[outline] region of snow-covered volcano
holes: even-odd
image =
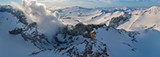
[[[31,1],[29,2],[23,1],[23,5],[19,5],[20,9],[14,6],[8,5],[1,5],[0,8],[0,57],[159,57],[160,48],[159,41],[160,34],[159,29],[160,31],[159,23],[160,7],[156,6],[154,6],[150,8],[142,10],[142,9],[123,8],[117,9],[118,8],[112,9],[104,8],[100,9],[94,8],[85,8],[76,6],[74,7],[70,7],[52,11],[47,8],[44,4],[39,3],[36,1]]]

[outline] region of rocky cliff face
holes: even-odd
[[[122,16],[114,18],[111,20],[110,26],[106,26],[105,24],[99,25],[86,25],[82,23],[76,24],[75,26],[71,25],[68,25],[64,28],[58,32],[57,32],[55,36],[53,36],[52,40],[48,40],[48,39],[44,34],[39,32],[37,27],[37,23],[36,22],[28,23],[26,20],[26,18],[22,11],[15,9],[14,9],[10,6],[2,6],[0,9],[1,12],[8,12],[12,14],[17,17],[17,18],[20,22],[21,23],[25,25],[25,27],[20,28],[18,27],[8,32],[13,35],[17,35],[20,34],[22,36],[25,41],[29,41],[33,43],[34,45],[35,46],[41,50],[42,51],[35,52],[31,54],[33,55],[38,54],[40,52],[48,50],[53,50],[59,52],[64,52],[62,53],[66,54],[71,57],[73,56],[82,57],[88,57],[86,56],[95,57],[105,57],[109,56],[108,51],[108,49],[107,44],[97,40],[96,35],[95,29],[102,28],[106,29],[107,32],[107,27],[110,27],[115,28],[117,27],[112,27],[114,23],[114,26],[118,26],[118,24],[121,20],[124,21],[128,18]],[[132,35],[132,33],[130,33],[127,35],[134,38],[135,35]],[[119,31],[119,30],[116,31],[122,32],[120,31],[124,32],[123,30]],[[83,50],[78,50],[81,49]]]

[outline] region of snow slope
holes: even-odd
[[[20,10],[16,8],[16,7],[8,5],[0,6],[0,57],[54,57],[52,56],[61,57],[115,57],[159,57],[160,48],[159,41],[160,34],[159,29],[159,17],[160,7],[156,6],[150,7],[152,8],[142,10],[140,9],[129,9],[125,8],[121,9],[105,9],[89,8],[77,7],[79,6],[65,8],[54,11],[47,10],[47,6],[36,1],[29,0],[24,0]]]
[[[132,14],[133,15],[129,22],[127,22],[123,25],[121,26],[128,26],[126,25],[131,24],[129,26],[124,28],[124,29],[135,30],[142,30],[146,28],[148,28],[154,26],[154,29],[159,30],[159,23],[160,19],[159,21],[159,16],[160,12],[159,14],[160,7],[156,6],[154,6],[150,8],[145,10],[141,10],[133,11]]]
[[[19,22],[17,18],[13,15],[11,13],[5,12],[0,12],[0,18],[1,16],[0,21],[0,27],[1,25],[0,30],[0,52],[1,50],[0,55],[0,57],[46,57],[44,56],[50,57],[54,56],[63,57],[63,56],[53,52],[47,51],[44,53],[39,54],[39,55],[31,56],[29,55],[33,52],[38,51],[40,50],[36,48],[33,44],[29,42],[25,42],[23,38],[19,35],[10,35],[9,32],[10,31],[15,28],[18,27],[24,27],[25,25],[23,23]]]

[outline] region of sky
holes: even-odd
[[[145,7],[156,6],[160,6],[160,0],[38,0],[38,1],[47,5],[50,7],[55,8],[61,8],[75,6],[90,7],[90,8],[97,7]],[[0,4],[9,4],[10,2],[14,2],[21,3],[22,0],[0,0]]]

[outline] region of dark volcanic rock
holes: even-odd
[[[22,28],[15,28],[14,30],[10,31],[9,32],[9,33],[14,35],[21,34],[23,30]]]

